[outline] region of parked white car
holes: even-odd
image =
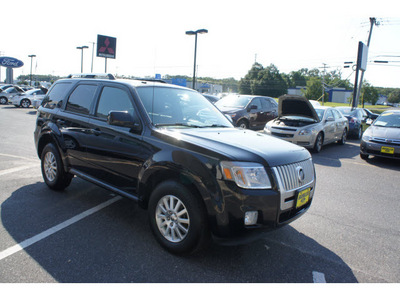
[[[267,123],[264,129],[264,133],[274,136],[310,149],[317,153],[321,151],[322,146],[330,143],[337,142],[340,144],[345,144],[349,127],[348,121],[336,108],[321,106],[314,106],[305,98],[300,96],[284,95],[279,98],[278,118]]]
[[[21,107],[26,108],[30,107],[32,105],[36,108],[40,106],[40,104],[42,101],[47,92],[47,89],[43,88],[39,89],[36,89],[30,90],[24,93],[20,93],[11,97],[10,102],[17,107]]]

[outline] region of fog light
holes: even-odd
[[[255,225],[257,223],[258,215],[258,211],[249,211],[245,213],[244,223],[246,226],[251,225]]]

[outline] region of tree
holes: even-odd
[[[395,90],[389,94],[388,101],[391,103],[400,103],[400,89],[397,89]]]
[[[363,87],[361,92],[363,96],[363,103],[372,103],[372,105],[375,105],[379,98],[379,95],[377,89],[372,86],[368,83],[364,83]]]
[[[305,90],[302,90],[303,94],[307,99],[311,99],[318,100],[322,95],[322,79],[318,77],[311,77],[307,82]]]

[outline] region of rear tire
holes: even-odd
[[[247,121],[246,120],[242,120],[237,123],[237,127],[244,129],[248,129],[249,127],[249,125]]]
[[[150,197],[148,210],[150,225],[153,233],[158,242],[168,251],[175,254],[192,253],[203,249],[208,243],[210,239],[206,214],[204,206],[201,202],[188,188],[176,181],[170,180],[161,183],[155,188]]]
[[[54,190],[63,190],[70,185],[73,175],[68,173],[64,171],[63,163],[59,152],[54,144],[50,143],[44,147],[41,156],[41,165],[42,175],[44,180],[48,187]]]
[[[344,145],[346,143],[347,135],[347,129],[346,128],[344,129],[341,139],[337,142],[341,145]]]
[[[7,104],[8,102],[7,98],[5,97],[1,97],[0,100],[0,104],[3,105]]]
[[[24,108],[29,108],[29,107],[31,104],[30,100],[26,99],[22,99],[24,100],[21,100],[20,105],[21,106]]]

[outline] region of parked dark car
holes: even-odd
[[[362,108],[342,107],[336,107],[349,121],[349,136],[351,136],[357,139],[361,139],[363,132],[369,125],[367,125],[368,116],[366,112]]]
[[[216,239],[231,238],[259,231],[275,229],[289,223],[304,214],[312,203],[316,181],[314,167],[310,153],[305,148],[250,130],[240,130],[234,127],[222,113],[199,93],[190,89],[164,83],[130,80],[69,78],[57,81],[50,89],[38,110],[34,136],[37,153],[40,158],[43,178],[48,187],[55,190],[63,190],[70,184],[73,177],[77,176],[137,202],[143,208],[147,209],[151,229],[158,242],[169,251],[176,253],[195,251],[205,246],[212,236]]]
[[[229,95],[216,102],[215,104],[222,112],[231,117],[235,126],[245,129],[262,129],[268,121],[272,120],[278,116],[278,103],[272,98],[264,96],[244,95]]]
[[[400,110],[390,110],[382,113],[364,133],[360,145],[360,157],[366,161],[370,155],[398,159],[400,159]]]
[[[363,109],[367,115],[369,119],[374,120],[380,115],[375,113],[374,113],[369,110],[370,109],[363,108]]]

